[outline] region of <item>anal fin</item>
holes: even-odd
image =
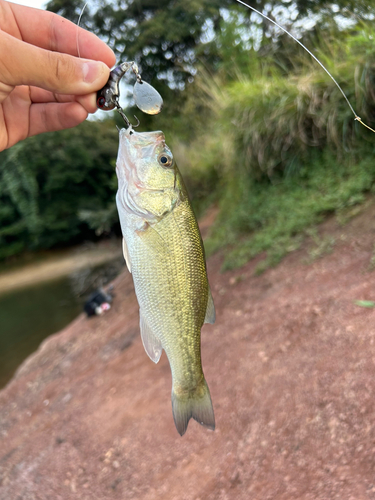
[[[204,323],[214,324],[215,322],[216,317],[216,313],[212,295],[210,288],[209,286],[208,289],[208,298],[206,312]]]
[[[162,352],[162,346],[160,341],[155,335],[147,323],[140,309],[140,327],[142,342],[145,350],[147,354],[154,363],[158,363],[160,359]]]

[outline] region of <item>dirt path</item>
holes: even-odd
[[[192,421],[184,438],[178,436],[173,423],[170,400],[171,378],[166,356],[155,366],[144,353],[138,330],[138,310],[130,275],[125,271],[115,282],[116,297],[112,309],[105,316],[89,320],[81,316],[65,330],[45,341],[38,352],[27,360],[14,379],[0,394],[0,499],[152,500],[360,500],[375,499],[375,309],[355,306],[355,300],[375,300],[375,273],[368,270],[375,238],[374,223],[375,210],[373,206],[342,229],[332,221],[322,226],[321,233],[333,236],[337,242],[333,253],[306,265],[306,249],[293,253],[276,268],[256,277],[252,274],[259,259],[236,271],[220,274],[220,255],[210,259],[208,264],[211,286],[217,310],[217,324],[203,327],[202,342],[203,364],[215,408],[217,429],[212,433]]]
[[[38,263],[27,264],[17,269],[3,272],[0,275],[0,294],[22,288],[39,283],[48,281],[60,278],[80,269],[90,266],[94,267],[109,261],[121,255],[121,245],[120,241],[115,242],[104,242],[88,247],[77,248],[55,256],[52,255]]]

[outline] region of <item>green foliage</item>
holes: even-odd
[[[94,230],[96,235],[100,236],[106,233],[110,233],[113,227],[118,220],[117,208],[113,198],[106,208],[98,209],[83,209],[78,212],[78,217],[81,222],[86,222],[90,229]]]
[[[198,60],[214,71],[224,62],[224,66],[234,59],[246,60],[246,50],[255,45],[268,45],[270,39],[277,40],[281,33],[270,23],[253,15],[251,11],[231,0],[135,0],[130,2],[123,0],[115,2],[104,0],[96,3],[89,1],[81,18],[81,25],[105,40],[116,53],[118,60],[135,60],[141,67],[143,76],[171,98],[185,88],[187,83],[192,81],[196,72]],[[327,21],[332,23],[333,19],[347,17],[354,23],[363,17],[373,14],[373,6],[366,0],[337,1],[333,4],[327,0],[285,0],[281,2],[277,0],[247,0],[246,3],[283,24],[289,26],[297,20],[307,19],[308,23],[301,22],[305,31],[314,29],[318,25],[326,26]],[[50,0],[47,4],[47,9],[57,13],[76,23],[84,4],[81,0]],[[339,10],[342,5],[346,9]]]
[[[301,57],[293,72],[267,60],[264,64],[250,60],[236,81],[220,76],[209,79],[204,75],[201,87],[205,94],[207,109],[206,130],[185,146],[186,150],[201,151],[196,161],[193,155],[187,162],[186,171],[198,173],[195,183],[199,183],[199,170],[195,167],[197,162],[201,171],[206,173],[214,170],[217,180],[216,199],[220,201],[220,213],[210,237],[205,244],[208,254],[225,247],[224,268],[238,267],[259,253],[266,252],[265,260],[259,265],[258,272],[279,262],[284,255],[297,248],[311,229],[329,214],[338,214],[341,220],[344,209],[364,202],[366,192],[373,191],[375,176],[373,135],[356,122],[338,89],[318,65],[313,66],[309,59]],[[364,25],[358,30],[340,34],[340,39],[326,36],[321,43],[321,51],[329,48],[323,61],[341,84],[359,115],[370,123],[375,110],[375,95],[372,90],[375,74],[374,44],[370,30]],[[331,250],[334,241],[320,241],[314,252],[314,258]]]
[[[260,183],[249,180],[248,184],[234,180],[221,205],[221,212],[211,239],[207,243],[207,250],[209,254],[228,244],[224,265],[226,269],[240,266],[259,253],[267,251],[266,261],[262,263],[262,269],[277,264],[284,255],[298,248],[307,229],[313,227],[324,219],[328,214],[332,214],[344,208],[364,201],[364,194],[373,188],[375,177],[375,166],[368,151],[365,159],[359,160],[351,155],[340,162],[331,152],[326,152],[311,159],[309,166],[291,178],[274,185],[269,183]]]
[[[37,203],[38,187],[34,177],[26,167],[22,163],[18,161],[18,154],[22,146],[18,145],[11,150],[3,154],[4,160],[1,165],[0,176],[0,258],[8,256],[21,251],[25,248],[25,243],[26,235],[29,234],[37,237],[40,227],[40,223]]]
[[[353,302],[355,303],[355,305],[366,308],[374,308],[375,306],[375,302],[373,301],[361,300],[357,300]]]
[[[226,268],[240,265],[258,253],[267,252],[259,271],[278,262],[285,254],[299,246],[302,241],[327,214],[337,214],[343,224],[349,213],[344,207],[353,207],[351,213],[363,202],[366,192],[373,191],[375,175],[372,159],[374,151],[372,134],[355,121],[340,92],[320,67],[303,52],[301,47],[258,21],[253,31],[248,35],[249,18],[239,6],[229,12],[219,8],[227,4],[216,0],[160,1],[137,1],[124,4],[100,4],[99,9],[88,16],[89,29],[114,42],[119,58],[141,61],[144,77],[159,83],[170,79],[184,93],[166,87],[161,91],[166,102],[162,114],[154,117],[142,116],[140,130],[163,130],[192,195],[194,207],[200,215],[212,201],[220,205],[220,213],[207,244],[208,254],[224,247]],[[113,122],[86,123],[76,129],[32,138],[0,154],[0,259],[27,249],[46,248],[97,237],[116,227],[117,216],[114,201],[116,182],[114,170],[118,138]],[[375,113],[375,45],[372,38],[372,25],[358,23],[355,29],[340,31],[328,17],[321,16],[324,36],[318,31],[304,36],[304,40],[341,84],[360,117],[370,123]],[[76,0],[51,0],[49,7],[74,19],[80,10]],[[319,6],[322,13],[330,11],[326,1],[304,2],[297,3],[301,15]],[[317,257],[332,248],[334,241],[317,241],[312,257]],[[281,5],[261,1],[254,5],[272,12]],[[207,25],[217,37],[206,42],[203,36]]]
[[[115,52],[119,60],[135,60],[142,69],[142,74],[145,79],[160,87],[161,82],[173,82],[175,87],[182,88],[192,74],[196,62],[195,49],[200,43],[208,22],[213,31],[217,30],[221,16],[221,9],[230,4],[230,0],[137,0],[132,2],[121,1],[117,2],[101,2],[95,7],[89,3],[82,17],[82,25],[103,38]],[[48,10],[58,13],[76,23],[83,4],[80,0],[50,0],[47,6]]]
[[[353,115],[339,90],[331,79],[316,65],[313,70],[310,62],[305,60],[305,68],[296,74],[285,75],[276,67],[263,67],[262,71],[226,86],[220,98],[221,117],[233,117],[225,122],[230,124],[234,137],[234,147],[242,153],[241,158],[246,169],[250,169],[256,178],[265,177],[271,178],[280,173],[287,175],[291,174],[307,161],[312,146],[321,150],[328,147],[343,153],[354,146],[360,134],[365,132],[359,124],[353,121]],[[375,110],[373,87],[375,56],[370,53],[360,55],[353,48],[350,53],[347,45],[343,44],[344,49],[339,50],[339,43],[334,41],[338,45],[333,61],[326,61],[328,66],[355,106],[358,114],[365,120],[372,116]],[[214,100],[218,100],[214,94]]]
[[[118,222],[113,205],[116,186],[114,167],[118,144],[118,134],[112,122],[86,122],[75,129],[33,137],[0,154],[0,259],[27,249],[47,248],[59,244],[67,244],[89,238],[104,231],[108,231]],[[103,211],[106,211],[107,219],[103,225]],[[88,219],[87,215],[90,211],[94,214]],[[95,213],[100,220],[95,222]]]

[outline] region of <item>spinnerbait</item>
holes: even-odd
[[[120,91],[119,85],[121,79],[130,68],[136,76],[137,80],[133,89],[133,95],[135,103],[139,109],[145,113],[153,115],[157,114],[161,111],[163,104],[163,99],[153,86],[142,80],[137,64],[134,61],[122,63],[114,68],[110,73],[110,77],[107,83],[97,94],[97,107],[102,110],[109,111],[116,108],[124,120],[127,128],[131,127],[131,123],[124,113],[119,103]],[[137,118],[138,123],[136,126],[140,125]]]

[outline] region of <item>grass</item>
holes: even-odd
[[[325,255],[332,253],[336,241],[334,237],[330,235],[327,235],[322,237],[318,234],[318,230],[316,228],[312,228],[305,231],[311,238],[314,244],[308,251],[309,256],[306,263],[310,263],[317,259],[321,258]]]
[[[375,192],[374,135],[355,121],[341,94],[325,73],[308,59],[301,59],[295,69],[285,73],[269,59],[263,64],[253,65],[251,73],[239,72],[235,81],[216,76],[204,79],[200,87],[208,111],[204,126],[190,143],[180,147],[184,158],[183,173],[187,173],[187,182],[198,197],[198,206],[205,208],[204,199],[219,202],[220,213],[209,238],[205,242],[207,256],[221,249],[224,254],[223,270],[239,267],[258,254],[265,253],[265,259],[257,266],[258,273],[278,263],[288,253],[300,247],[306,237],[312,238],[317,225],[329,215],[335,214],[339,223],[344,224],[358,213],[369,192]],[[373,91],[375,78],[375,44],[372,38],[372,27],[361,26],[359,30],[322,40],[323,62],[343,87],[358,114],[371,125],[371,118],[375,112],[375,95]],[[314,259],[332,251],[335,241],[328,236],[316,240],[308,258]]]
[[[207,254],[210,254],[225,246],[223,270],[239,267],[261,252],[267,252],[265,260],[259,265],[257,272],[261,272],[268,267],[276,265],[286,254],[298,248],[306,236],[311,236],[316,225],[324,220],[327,215],[341,212],[347,207],[352,207],[365,201],[365,193],[373,190],[375,175],[375,165],[371,157],[366,157],[357,162],[354,157],[339,162],[330,153],[325,153],[311,163],[309,170],[301,170],[298,176],[284,180],[275,185],[250,181],[246,187],[240,180],[234,183],[222,203],[220,215],[214,226],[211,237],[205,242]],[[322,241],[316,240],[316,248],[310,257],[316,258],[332,249],[334,242],[328,238]]]

